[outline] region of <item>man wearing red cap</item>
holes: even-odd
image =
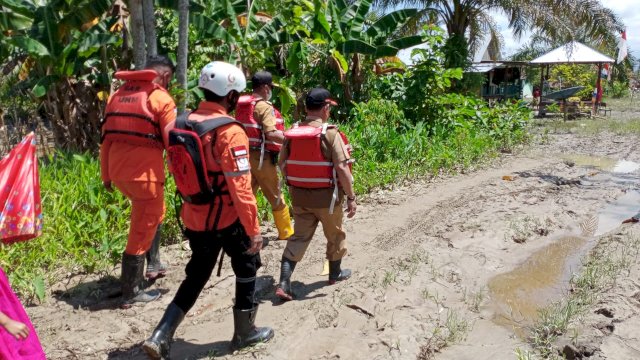
[[[343,212],[342,206],[346,194],[347,210],[347,217],[352,218],[356,212],[356,201],[351,170],[352,157],[350,147],[346,138],[336,127],[327,123],[332,107],[337,105],[327,90],[322,88],[315,88],[308,93],[305,101],[307,118],[285,133],[285,141],[281,151],[279,164],[287,181],[292,201],[294,224],[294,234],[289,240],[282,255],[280,281],[275,294],[284,301],[293,300],[290,281],[291,275],[297,262],[303,258],[316,229],[318,222],[322,223],[324,233],[327,240],[326,258],[329,262],[329,284],[351,277],[351,270],[341,268],[341,260],[347,254],[346,235],[342,228]]]

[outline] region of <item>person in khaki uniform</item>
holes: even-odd
[[[245,126],[250,143],[250,162],[252,179],[251,184],[255,196],[259,188],[271,206],[276,227],[278,231],[278,239],[287,240],[293,233],[289,209],[280,190],[280,185],[276,167],[278,155],[284,140],[284,121],[281,114],[269,101],[272,96],[273,82],[271,73],[264,71],[259,71],[252,76],[253,94],[240,97],[236,114],[237,119]]]
[[[305,101],[307,116],[298,126],[286,132],[286,138],[281,151],[279,164],[286,177],[291,197],[294,221],[294,234],[289,240],[282,255],[280,281],[276,291],[276,296],[285,301],[293,299],[290,282],[291,275],[296,265],[303,257],[315,232],[319,221],[322,225],[324,234],[327,240],[326,257],[329,262],[329,284],[351,277],[351,269],[341,269],[341,260],[347,254],[346,235],[342,228],[343,214],[343,204],[346,196],[347,217],[352,218],[356,212],[356,202],[350,165],[352,161],[346,137],[334,127],[328,125],[331,107],[338,104],[330,98],[330,94],[326,89],[316,88],[309,92]],[[312,137],[296,138],[295,133],[309,133]]]

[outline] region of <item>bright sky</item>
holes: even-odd
[[[640,57],[640,0],[605,0],[607,6],[620,16],[627,27],[627,43],[629,47],[629,51],[636,57]],[[508,22],[506,17],[502,14],[498,13],[493,14],[500,28],[504,38],[503,57],[506,58],[517,50],[520,46],[526,42],[527,36],[523,36],[520,40],[516,39],[512,36],[512,32],[508,28]],[[410,57],[410,49],[399,52],[399,56],[403,61],[408,62]],[[618,53],[614,54],[606,54],[615,59]]]
[[[611,0],[606,2],[606,6],[613,10],[622,20],[627,27],[627,43],[629,47],[629,51],[633,53],[636,57],[640,55],[640,0]],[[507,57],[515,52],[522,44],[526,42],[527,38],[525,35],[520,41],[512,37],[512,32],[508,30],[508,21],[504,15],[496,13],[495,17],[502,31],[504,38],[504,46],[503,55]],[[606,54],[615,59],[617,54]]]

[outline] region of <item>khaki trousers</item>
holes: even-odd
[[[251,179],[252,177],[251,184],[254,195],[256,194],[259,188],[271,206],[272,210],[277,211],[281,210],[285,208],[285,201],[279,187],[279,180],[277,170],[277,166],[273,163],[270,152],[265,152],[262,168],[258,170],[260,158],[260,150],[250,150]]]
[[[294,228],[294,235],[290,237],[284,250],[283,257],[296,262],[301,261],[317,228],[318,222],[322,224],[323,231],[327,240],[326,257],[329,261],[341,260],[347,253],[346,235],[342,228],[343,210],[341,204],[336,204],[333,214],[329,214],[329,208],[306,208],[293,206]]]

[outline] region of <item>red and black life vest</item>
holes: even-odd
[[[228,124],[234,123],[241,125],[235,119],[225,116],[197,121],[188,120],[189,113],[184,113],[176,119],[175,127],[169,131],[168,136],[167,156],[169,170],[175,180],[177,191],[185,202],[197,205],[210,204],[218,196],[228,193],[222,172],[216,172],[208,171],[203,145],[201,138],[209,132]],[[222,182],[218,181],[218,177],[222,177]]]
[[[254,117],[254,110],[257,103],[264,100],[253,95],[244,95],[240,97],[235,109],[236,118],[245,128],[249,141],[250,148],[264,150],[278,153],[281,148],[281,144],[271,141],[266,139],[263,131],[263,127]],[[284,120],[280,112],[274,107],[274,113],[276,120],[276,129],[284,132]]]
[[[115,73],[115,78],[126,81],[113,95],[105,110],[105,116],[101,126],[102,137],[100,141],[124,142],[134,145],[157,148],[163,148],[163,144],[160,126],[157,117],[148,109],[148,99],[151,93],[157,90],[167,92],[164,88],[152,82],[157,77],[157,73],[153,70],[142,70],[138,71],[119,71]]]
[[[336,186],[338,181],[334,168],[333,162],[327,160],[322,152],[321,142],[324,141],[328,129],[338,129],[335,125],[323,124],[322,128],[305,125],[296,125],[291,129],[285,132],[285,136],[288,141],[289,150],[288,157],[285,161],[285,171],[287,183],[292,186],[303,188],[328,188]],[[351,155],[351,148],[345,134],[339,131],[338,132]],[[351,169],[351,161],[349,165]]]

